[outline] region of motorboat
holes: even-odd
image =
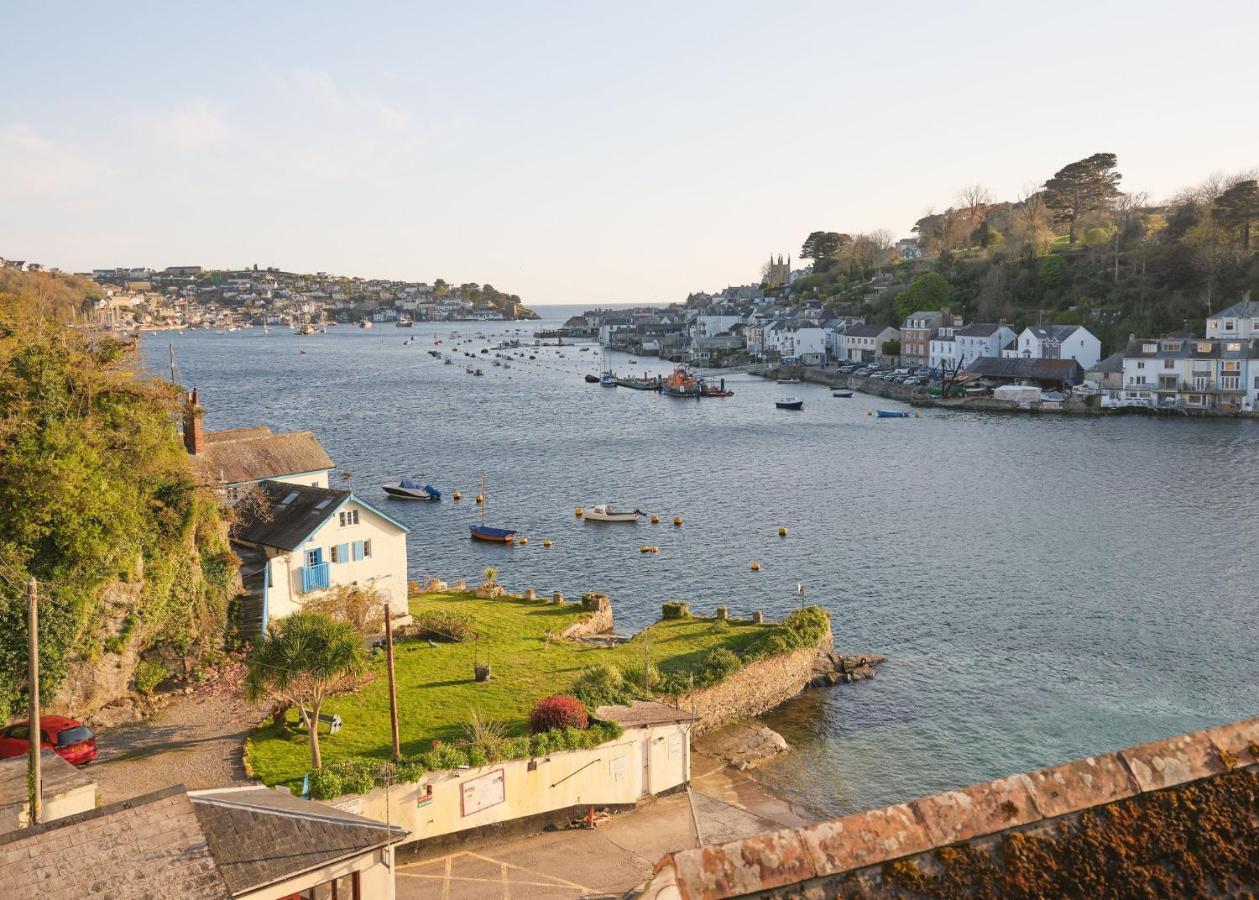
[[[398,482],[382,485],[382,489],[388,496],[398,499],[429,501],[441,501],[442,493],[430,484],[425,484],[411,478],[403,477]]]
[[[802,410],[804,402],[801,398],[789,397],[775,401],[775,405],[778,409],[793,410]]]
[[[617,380],[614,374],[610,371],[605,371],[600,374],[598,379],[601,386],[606,387],[617,387]]]
[[[832,396],[838,398],[853,398],[853,391],[849,390],[832,390]]]
[[[583,518],[587,521],[615,523],[626,523],[635,522],[645,514],[636,509],[632,511],[620,511],[614,510],[607,504],[600,504],[584,511]]]
[[[777,380],[776,384],[783,385],[800,384],[801,380],[798,378],[781,378]]]
[[[600,383],[599,375],[591,374],[586,374],[584,377],[584,382],[592,384],[596,384]]]
[[[876,416],[880,418],[908,418],[911,414],[907,411],[899,411],[878,409],[876,412]]]

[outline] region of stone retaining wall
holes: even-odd
[[[612,606],[608,595],[595,594],[584,596],[581,601],[583,609],[590,613],[584,619],[569,626],[562,631],[560,636],[565,639],[573,640],[612,632],[614,628]]]
[[[819,649],[830,651],[833,638],[829,629],[816,647],[805,647],[783,655],[758,660],[747,665],[716,685],[696,690],[680,697],[676,706],[685,711],[694,710],[696,717],[693,734],[699,735],[732,721],[758,716],[775,708],[798,694],[808,685],[814,674],[814,663]]]

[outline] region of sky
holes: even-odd
[[[8,9],[0,98],[0,255],[78,271],[117,266],[278,266],[284,270],[489,284],[533,303],[680,300],[689,292],[751,282],[770,253],[796,253],[808,232],[888,229],[901,238],[924,213],[949,207],[961,187],[978,182],[1006,200],[1073,160],[1101,151],[1118,153],[1124,187],[1161,199],[1212,174],[1259,167],[1259,125],[1253,52],[1259,4],[1132,2],[805,2],[323,3],[23,3]]]

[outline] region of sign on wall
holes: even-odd
[[[505,771],[501,768],[461,783],[461,814],[466,817],[505,801]]]

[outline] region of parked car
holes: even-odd
[[[41,748],[51,750],[73,765],[81,766],[96,760],[97,751],[95,735],[90,728],[72,719],[52,715],[40,717],[41,735]],[[29,752],[29,731],[28,722],[19,722],[7,726],[0,731],[0,759],[22,756]]]

